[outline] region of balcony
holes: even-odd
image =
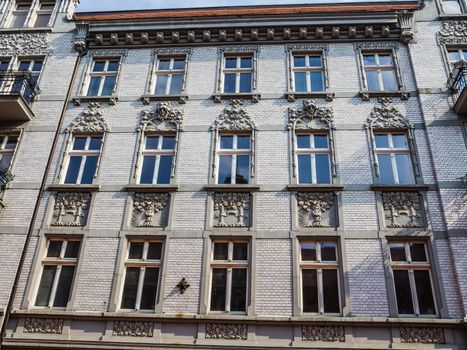
[[[447,87],[451,90],[453,96],[454,104],[454,110],[457,114],[462,115],[467,115],[467,61],[460,61],[455,63],[447,83]]]
[[[0,121],[16,121],[23,122],[31,120],[34,116],[34,115],[31,109],[31,105],[37,94],[37,89],[35,86],[35,78],[25,74],[0,73]]]

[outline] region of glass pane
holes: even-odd
[[[247,155],[238,155],[237,158],[236,179],[236,184],[248,184],[249,182],[250,170],[250,157]]]
[[[405,251],[405,244],[401,243],[391,243],[390,246],[391,261],[407,261],[407,259]]]
[[[78,258],[79,251],[80,247],[80,241],[68,241],[67,244],[67,246],[65,250],[65,254],[64,257],[67,258]]]
[[[308,149],[311,147],[310,144],[310,136],[308,135],[297,135],[297,147],[300,148]]]
[[[420,314],[425,315],[423,314],[434,315],[435,313],[435,308],[433,296],[431,283],[429,273],[429,271],[425,270],[415,270],[414,273],[416,288]]]
[[[294,56],[294,67],[305,67],[306,65],[305,60],[305,56]]]
[[[321,61],[321,56],[309,56],[309,66],[312,67],[321,67],[322,65]]]
[[[0,162],[1,166],[5,169],[8,169],[10,166],[12,159],[12,155],[8,155],[4,154],[5,155],[0,155]]]
[[[162,243],[149,243],[148,248],[147,259],[150,260],[160,260],[162,255]]]
[[[90,143],[89,146],[89,150],[99,150],[101,149],[102,139],[101,137],[91,137]]]
[[[232,156],[219,156],[219,163],[218,180],[218,184],[231,184],[231,179],[232,174],[231,170],[232,160]]]
[[[162,149],[165,150],[173,150],[175,147],[175,137],[173,136],[164,136],[163,138],[162,145]]]
[[[97,96],[99,92],[99,89],[101,81],[101,77],[92,77],[90,81],[89,87],[87,95],[90,96]]]
[[[411,293],[409,280],[408,271],[404,270],[394,270],[393,272],[394,276],[394,280],[395,286],[398,311],[399,314],[413,314],[414,312]]]
[[[247,136],[237,136],[237,149],[250,149],[250,137],[249,135]]]
[[[87,137],[77,137],[74,139],[73,150],[85,150],[86,143],[87,139]]]
[[[172,77],[170,89],[170,94],[175,95],[180,94],[181,90],[182,90],[183,80],[183,75],[181,74],[173,74]]]
[[[155,94],[158,95],[166,94],[166,91],[168,79],[168,75],[157,75],[157,79],[156,83]]]
[[[396,164],[398,173],[399,181],[400,184],[409,184],[413,183],[413,179],[412,172],[411,163],[410,159],[408,155],[404,155],[396,154]]]
[[[328,139],[327,135],[314,135],[314,147],[317,149],[328,149]]]
[[[384,134],[376,134],[375,137],[375,142],[376,148],[389,148],[389,142],[388,135]]]
[[[224,81],[224,93],[235,93],[236,78],[236,74],[225,74]]]
[[[462,14],[462,10],[458,0],[443,0],[442,3],[443,5],[443,9],[446,14],[455,15]]]
[[[140,272],[140,267],[127,267],[122,297],[121,308],[126,309],[135,309],[137,291]]]
[[[232,269],[232,279],[231,302],[231,311],[246,311],[246,298],[247,276],[247,269]]]
[[[328,242],[325,242],[321,243],[321,260],[324,261],[337,261],[336,248],[336,243]]]
[[[303,312],[312,312],[316,313],[319,311],[318,306],[318,297],[317,274],[317,270],[309,269],[303,269],[302,272],[302,283],[303,305]]]
[[[53,283],[55,277],[56,271],[56,266],[44,266],[39,286],[35,303],[35,306],[40,306],[44,307],[48,306],[49,301]]]
[[[225,269],[218,269],[214,268],[212,271],[212,277],[211,298],[210,309],[213,311],[225,311],[226,284],[227,270]]]
[[[47,252],[47,257],[59,258],[61,252],[63,241],[55,240],[50,240]]]
[[[425,244],[421,243],[410,243],[409,247],[410,245],[411,260],[415,262],[427,262],[427,258],[425,250]]]
[[[107,71],[110,72],[117,72],[119,67],[119,61],[110,61],[108,65]]]
[[[95,61],[93,69],[93,72],[102,72],[104,71],[106,62],[104,61]]]
[[[157,157],[153,156],[144,156],[142,169],[140,179],[140,184],[152,184],[153,182],[155,167]]]
[[[94,176],[96,172],[96,170],[98,158],[97,156],[86,156],[86,161],[81,180],[80,184],[92,184]]]
[[[159,273],[159,268],[146,268],[145,271],[144,282],[142,292],[140,305],[140,309],[145,310],[153,310],[155,307],[155,303],[156,299],[157,289]]]
[[[378,73],[375,71],[367,71],[365,72],[367,83],[367,89],[370,91],[378,91],[380,90],[378,80]]]
[[[157,180],[157,184],[170,184],[172,165],[172,156],[161,156],[160,159],[158,175]]]
[[[41,27],[45,27],[47,26],[50,19],[51,15],[50,13],[46,13],[42,14],[38,14],[36,20],[34,24],[34,27],[38,28]]]
[[[392,66],[392,58],[390,54],[379,54],[379,64],[381,65],[388,66]]]
[[[77,183],[77,180],[80,167],[82,158],[81,156],[71,156],[70,159],[68,166],[67,174],[65,178],[65,183],[68,184],[73,184]]]
[[[296,72],[294,73],[295,83],[295,91],[298,92],[307,92],[306,75],[306,73],[304,72]]]
[[[147,136],[146,138],[146,142],[145,149],[148,150],[154,150],[158,149],[159,137],[160,136]]]
[[[20,61],[18,69],[18,71],[29,71],[29,68],[31,64],[31,61]]]
[[[324,77],[323,72],[312,72],[310,73],[311,83],[311,91],[313,92],[324,91]]]
[[[319,154],[315,156],[316,168],[316,179],[318,184],[323,183],[331,183],[330,168],[329,155],[328,155]]]
[[[392,166],[391,161],[391,156],[387,154],[377,154],[380,177],[380,182],[386,184],[392,184],[394,183],[394,179]]]
[[[175,61],[174,59],[174,64],[173,69],[178,69],[176,70],[181,69],[179,70],[184,69],[185,69],[185,60],[183,59],[176,59]]]
[[[311,242],[301,243],[301,259],[304,261],[316,261],[317,259],[316,248],[316,244]]]
[[[237,66],[237,58],[235,57],[233,58],[226,58],[225,61],[225,68],[236,68]]]
[[[396,148],[400,148],[407,149],[408,147],[406,135],[400,134],[394,134],[392,135],[393,147]]]
[[[69,300],[73,279],[75,268],[75,266],[62,266],[60,275],[55,295],[53,306],[56,307],[66,307]]]
[[[8,70],[9,65],[10,61],[8,60],[4,60],[0,61],[0,71],[4,71]]]
[[[299,179],[299,183],[312,183],[311,161],[311,157],[308,155],[299,155],[298,158],[298,165]]]
[[[216,243],[214,244],[214,248],[213,259],[216,260],[227,260],[228,258],[228,243]]]
[[[383,71],[381,72],[382,76],[384,89],[386,91],[394,91],[398,90],[396,79],[396,77],[394,71]]]
[[[363,59],[364,65],[376,65],[376,62],[375,55],[363,55]]]
[[[233,260],[248,260],[248,244],[246,243],[234,243],[233,246]]]
[[[144,244],[143,242],[131,242],[128,256],[128,259],[142,259],[143,256]]]
[[[27,17],[28,12],[18,12],[14,14],[13,20],[11,26],[13,28],[22,27],[24,24]]]
[[[242,57],[241,60],[240,64],[240,68],[252,68],[252,58],[250,57]]]
[[[324,310],[325,313],[340,313],[339,295],[338,280],[338,270],[324,269],[322,271],[323,288]]]
[[[12,150],[16,148],[17,142],[17,137],[15,136],[9,136],[5,145],[5,149],[12,149]]]
[[[220,148],[223,149],[233,149],[233,136],[221,136],[220,144]]]
[[[115,86],[116,80],[116,76],[108,76],[105,78],[104,85],[102,91],[102,96],[111,96],[113,93]]]
[[[159,63],[158,68],[160,70],[166,70],[170,69],[170,59],[162,59],[158,61],[160,62]]]
[[[448,58],[450,62],[454,62],[462,60],[461,59],[457,50],[453,51],[449,51],[448,54]]]
[[[241,93],[250,92],[252,91],[252,74],[250,73],[241,73],[240,76],[240,91]]]

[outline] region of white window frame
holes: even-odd
[[[88,73],[80,95],[84,95],[86,97],[97,97],[108,98],[114,96],[117,90],[120,73],[122,62],[122,57],[102,57],[94,56],[89,65]],[[102,95],[102,91],[104,86],[105,80],[107,76],[115,76],[115,83],[111,95]],[[89,95],[89,91],[91,83],[92,77],[100,77],[100,82],[98,91],[97,95]],[[104,71],[97,72],[93,72],[94,67],[97,62],[105,62]],[[119,61],[117,70],[109,72],[107,70],[109,65],[111,61],[118,61]]]
[[[44,28],[42,27],[36,27],[36,23],[38,15],[42,14],[46,14],[50,13],[49,20],[45,27],[49,27],[53,16],[54,15],[56,3],[53,1],[42,1],[36,6],[38,6],[36,10],[34,11],[34,15],[32,19],[31,26],[37,28]],[[48,10],[43,10],[42,7],[44,5],[49,5],[53,6],[52,9]]]
[[[180,92],[176,94],[176,96],[181,95],[185,90],[188,59],[188,55],[177,55],[167,56],[161,55],[156,57],[155,61],[153,77],[150,86],[148,93],[151,95],[159,96],[168,95],[173,95],[170,92],[172,81],[172,76],[175,74],[182,75],[183,79],[181,88]],[[166,89],[165,93],[161,95],[156,93],[156,90],[158,78],[159,75],[167,75],[168,77]],[[159,64],[161,60],[170,60],[169,69],[163,70],[159,69]],[[173,69],[175,60],[184,60],[184,69]]]
[[[295,160],[298,168],[297,175],[297,183],[300,183],[298,174],[300,173],[299,166],[298,157],[301,155],[309,155],[311,158],[312,184],[317,184],[316,160],[315,156],[321,154],[325,154],[329,156],[329,164],[328,171],[330,180],[329,184],[331,184],[333,179],[332,166],[332,153],[330,136],[328,132],[297,132],[295,135],[296,140],[295,144],[297,145],[295,151]],[[318,149],[314,148],[314,140],[315,135],[327,137],[328,149]],[[310,148],[298,148],[298,136],[308,136],[310,139]]]
[[[161,156],[172,156],[172,159],[170,173],[170,177],[172,180],[173,175],[175,160],[177,153],[176,151],[178,142],[178,136],[174,133],[164,133],[160,134],[146,133],[143,138],[144,140],[142,145],[141,156],[141,160],[139,166],[140,169],[138,173],[137,183],[140,185],[143,168],[144,160],[146,156],[153,156],[157,157],[153,177],[152,184],[157,184],[157,181],[160,164],[160,160]],[[152,149],[148,150],[146,149],[147,139],[149,137],[159,137],[158,142],[158,146],[157,150]],[[167,150],[162,149],[163,139],[165,137],[174,137],[174,148],[170,150],[166,149]]]
[[[100,134],[91,135],[81,134],[73,134],[72,137],[66,159],[64,176],[63,177],[63,182],[64,184],[67,176],[71,158],[73,156],[80,156],[81,158],[80,168],[77,177],[76,185],[82,184],[81,183],[87,156],[97,156],[96,171],[95,169],[94,179],[96,178],[98,171],[100,163],[101,157],[104,141],[104,135]],[[86,138],[85,150],[73,150],[74,145],[76,138]],[[101,146],[99,150],[88,150],[92,138],[101,137]]]
[[[6,170],[10,170],[12,167],[20,139],[20,134],[18,133],[0,133],[0,160],[2,159],[4,155],[11,155],[11,160],[9,166]],[[16,137],[16,145],[14,149],[5,149],[5,147],[10,137]]]
[[[250,269],[251,251],[251,241],[243,239],[216,239],[211,242],[210,271],[210,277],[208,289],[209,290],[208,297],[208,309],[210,314],[226,314],[224,313],[243,315],[247,314],[250,298],[250,277],[251,273]],[[232,281],[232,269],[246,269],[246,286],[245,311],[231,311]],[[210,310],[211,306],[212,281],[213,277],[213,269],[220,268],[227,270],[226,284],[225,307],[225,311]],[[228,243],[228,260],[214,260],[214,249],[216,243]],[[233,245],[237,243],[247,244],[247,260],[233,260]]]
[[[252,94],[256,89],[255,83],[256,79],[255,72],[256,70],[255,57],[254,53],[224,53],[222,60],[220,89],[222,93],[227,94]],[[250,91],[246,92],[240,92],[240,73],[251,73],[251,87]],[[224,92],[225,84],[225,74],[236,74],[235,92]],[[242,58],[250,58],[252,63],[251,64],[251,68],[240,68]],[[236,58],[236,68],[226,68],[226,59]]]
[[[308,52],[304,53],[298,52],[293,52],[291,56],[291,63],[290,61],[291,69],[292,92],[299,94],[302,93],[321,93],[326,92],[327,88],[326,68],[325,66],[326,62],[324,57],[323,52]],[[311,91],[311,72],[321,72],[322,78],[323,90],[319,91]],[[306,79],[307,91],[296,91],[295,78],[295,73],[302,72],[306,73]],[[309,66],[309,57],[320,57],[321,63],[321,67],[313,67]],[[305,56],[305,67],[295,67],[295,58],[301,56]]]
[[[363,78],[364,83],[366,91],[373,92],[389,92],[398,91],[402,88],[398,77],[398,67],[396,58],[394,53],[392,50],[388,51],[370,51],[362,50],[360,53],[361,57]],[[383,71],[391,71],[394,73],[395,83],[398,90],[386,90],[384,86],[382,74],[380,73]],[[379,90],[369,90],[368,82],[366,76],[366,71],[376,71],[377,73]],[[379,62],[379,54],[389,55],[391,57],[392,65],[381,65]],[[371,66],[365,65],[364,60],[364,55],[374,55],[376,64]]]
[[[231,170],[231,184],[236,184],[236,175],[237,155],[249,155],[249,171],[248,184],[250,184],[252,179],[252,172],[251,174],[253,151],[252,153],[253,144],[252,137],[253,137],[251,132],[247,133],[236,133],[220,132],[218,140],[216,147],[216,164],[218,164],[218,168],[215,175],[216,184],[219,184],[220,158],[221,156],[232,155]],[[250,136],[250,145],[249,149],[243,149],[237,150],[237,144],[238,136]],[[221,149],[221,139],[225,136],[233,136],[233,144],[232,149]]]
[[[467,54],[467,47],[450,47],[446,48],[447,59],[449,67],[449,70],[452,71],[454,63],[461,61],[466,61],[464,58],[464,54]],[[455,51],[459,54],[460,60],[452,61],[449,58],[449,53]]]
[[[17,2],[13,4],[13,7],[10,14],[10,18],[8,22],[8,28],[23,28],[28,26],[29,18],[30,20],[31,12],[33,11],[32,6],[32,1],[30,2]],[[22,26],[18,27],[14,27],[13,25],[15,18],[17,12],[27,12],[26,17]],[[27,11],[25,10],[18,10],[18,7],[22,5],[29,5],[29,9]]]
[[[461,0],[450,0],[446,1],[444,0],[440,0],[442,9],[442,12],[447,15],[460,15],[464,14],[464,2]],[[445,2],[455,2],[457,3],[459,7],[460,13],[451,13],[445,9]]]

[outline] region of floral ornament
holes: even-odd
[[[234,99],[230,103],[231,107],[226,107],[223,112],[215,122],[213,128],[215,130],[256,130],[255,124],[252,120],[243,106],[243,101]]]
[[[302,213],[301,217],[302,225],[305,227],[327,227],[330,225],[325,225],[322,221],[322,215],[331,208],[334,202],[334,198],[335,196],[333,192],[314,192],[312,193],[297,193],[297,203]]]
[[[406,120],[406,119],[398,109],[391,105],[393,99],[389,98],[379,98],[379,102],[381,103],[381,106],[375,106],[373,111],[370,116],[367,120],[366,127],[373,128],[403,128],[412,129],[414,128],[413,124]]]
[[[140,128],[146,131],[151,130],[157,131],[158,130],[174,130],[183,129],[184,111],[174,108],[173,105],[167,102],[162,102],[157,105],[153,111],[148,111],[146,110],[142,111],[141,124]]]
[[[86,216],[86,210],[88,209],[91,197],[90,193],[73,192],[71,193],[58,193],[55,198],[54,213],[55,222],[51,225],[56,226],[83,226],[83,220]],[[67,220],[67,216],[71,216],[72,220]]]
[[[318,107],[315,100],[308,100],[303,102],[303,107],[300,111],[292,107],[288,109],[289,120],[288,125],[288,129],[295,129],[299,128],[304,129],[313,129],[317,121],[321,122],[325,124],[326,128],[334,129],[334,118],[332,110],[329,108],[322,107]]]
[[[383,192],[382,196],[384,209],[387,213],[386,217],[391,220],[388,227],[395,228],[403,228],[401,227],[412,228],[421,227],[419,220],[421,216],[419,215],[421,208],[420,196],[418,192]],[[409,218],[409,223],[402,223],[398,220],[401,216],[405,216]]]
[[[168,202],[169,195],[166,193],[136,193],[133,197],[133,214],[132,223],[137,227],[160,227],[160,223],[154,223],[154,217],[160,213],[166,206]]]
[[[70,125],[67,130],[73,133],[103,133],[109,130],[102,113],[101,109],[101,104],[96,102],[90,102],[88,109],[83,111],[80,116],[73,121]]]
[[[218,212],[214,215],[219,221],[214,225],[217,227],[246,227],[245,220],[247,217],[247,211],[249,204],[249,193],[216,193],[214,196],[214,210]],[[236,221],[232,222],[228,222],[228,217],[234,217]]]

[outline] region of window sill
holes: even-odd
[[[219,94],[215,94],[214,93],[213,98],[216,103],[221,103],[223,99],[224,100],[240,99],[245,100],[251,100],[252,103],[258,103],[262,96],[258,93],[221,93]]]
[[[462,20],[466,20],[467,16],[467,14],[463,13],[465,14],[443,14],[439,15],[439,19],[442,20],[457,20],[455,19]]]
[[[371,97],[372,98],[379,97],[400,97],[402,101],[403,100],[408,100],[410,96],[410,93],[406,91],[360,91],[359,93],[363,101],[369,101]]]
[[[285,94],[285,95],[289,103],[290,102],[295,102],[296,99],[303,99],[312,98],[310,99],[319,98],[323,98],[327,100],[325,101],[333,101],[334,97],[335,97],[335,93],[331,92],[289,92]]]
[[[46,188],[48,191],[67,192],[96,192],[100,190],[100,185],[94,184],[54,184],[52,185],[51,185]]]
[[[344,185],[334,184],[289,184],[287,187],[289,191],[308,192],[320,192],[339,191],[343,190]]]
[[[143,104],[147,105],[152,101],[178,101],[180,105],[181,104],[186,104],[189,98],[189,96],[185,94],[173,95],[152,95],[147,94],[149,95],[142,95],[141,98],[142,102],[143,100]]]
[[[150,185],[132,184],[134,185],[129,185],[125,186],[125,190],[131,192],[177,192],[178,190],[178,185]]]
[[[52,28],[50,27],[15,27],[13,28],[0,28],[0,32],[22,32],[20,33],[29,32],[44,32],[48,33],[52,32]]]
[[[233,184],[229,185],[221,184],[212,184],[204,186],[204,190],[208,192],[255,192],[260,190],[260,186],[259,185],[249,184]]]
[[[108,102],[110,106],[111,105],[115,105],[118,101],[118,96],[113,95],[115,96],[78,96],[74,98],[73,97],[73,101],[76,106],[80,106],[82,102]]]
[[[409,184],[405,185],[401,184],[371,184],[370,188],[375,191],[427,191],[429,188],[429,186],[421,184]]]

